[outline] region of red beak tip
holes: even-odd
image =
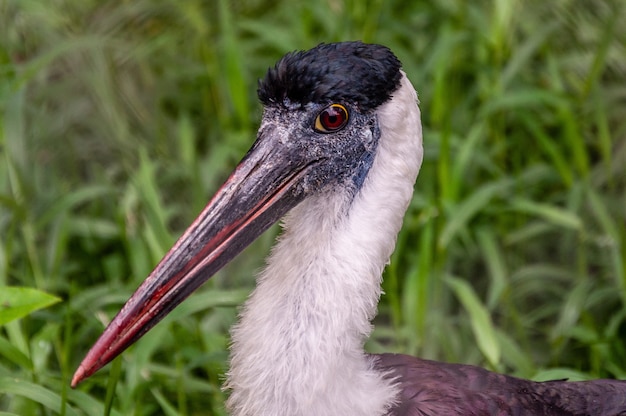
[[[82,363],[76,371],[72,379],[71,383],[71,387],[74,388],[87,377]]]

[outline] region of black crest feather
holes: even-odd
[[[274,67],[269,69],[264,79],[259,81],[258,95],[262,103],[266,105],[281,103],[286,100],[303,105],[310,103],[349,102],[358,105],[361,110],[374,109],[389,99],[391,95],[398,87],[401,79],[401,63],[387,47],[359,42],[340,42],[342,43],[322,44],[310,50],[287,53]]]

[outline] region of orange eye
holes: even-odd
[[[331,104],[319,113],[315,121],[315,131],[322,133],[329,133],[337,131],[343,128],[347,124],[348,118],[348,111],[343,105],[337,104]]]

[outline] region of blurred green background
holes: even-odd
[[[30,304],[17,319],[8,315],[18,297],[0,299],[0,413],[22,415],[224,415],[221,385],[227,361],[228,331],[278,230],[268,232],[124,355],[74,390],[69,389],[70,376],[106,324],[203,206],[252,143],[262,110],[256,99],[256,82],[283,53],[325,42],[356,39],[385,44],[397,54],[420,96],[424,127],[425,161],[397,248],[386,273],[380,311],[368,350],[403,352],[446,361],[469,363],[527,378],[626,378],[626,24],[624,1],[528,0],[357,1],[177,0],[0,0],[0,292],[16,296],[7,286],[31,287],[61,299]]]

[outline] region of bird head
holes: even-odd
[[[89,352],[77,370],[72,381],[74,387],[114,358],[143,335],[189,295],[287,212],[308,197],[337,189],[352,197],[358,194],[374,161],[382,135],[377,110],[388,101],[400,86],[402,77],[399,61],[387,47],[358,42],[345,42],[332,44],[322,44],[310,50],[290,53],[280,59],[259,83],[258,94],[264,106],[263,116],[256,140],[234,171],[195,220],[122,308]]]

